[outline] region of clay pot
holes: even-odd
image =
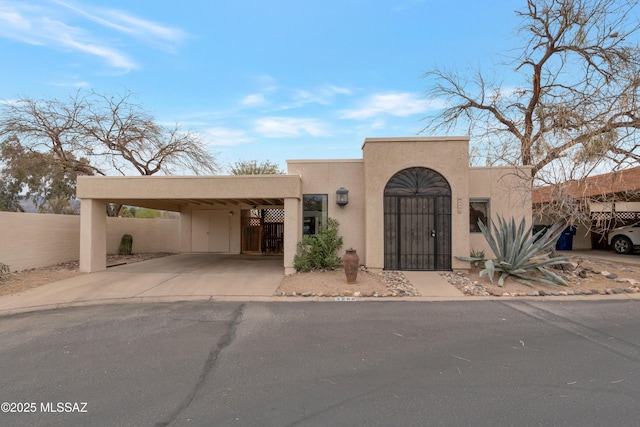
[[[359,257],[355,249],[349,248],[351,249],[347,249],[345,255],[343,256],[344,268],[347,280],[347,283],[355,283],[359,267]]]

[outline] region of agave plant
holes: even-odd
[[[495,261],[476,257],[458,257],[458,259],[473,262],[484,262],[484,269],[480,272],[480,276],[487,274],[493,284],[495,272],[500,274],[497,286],[503,286],[506,277],[511,276],[520,283],[530,286],[535,281],[551,285],[567,285],[566,281],[561,277],[545,268],[550,265],[561,264],[567,261],[568,257],[550,257],[548,251],[554,247],[563,229],[563,224],[557,224],[548,229],[532,234],[532,227],[527,228],[524,218],[517,227],[513,218],[509,222],[498,216],[498,226],[492,221],[493,235],[485,225],[479,221],[480,229],[496,257]]]

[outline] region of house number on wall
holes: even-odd
[[[461,214],[463,210],[462,198],[458,198],[457,201],[457,210],[458,214]]]

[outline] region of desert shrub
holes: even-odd
[[[133,239],[131,235],[130,234],[126,234],[122,236],[118,251],[119,255],[131,255],[132,253],[132,243]]]
[[[470,254],[470,258],[475,258],[481,260],[485,259],[485,250],[471,249]],[[480,265],[480,261],[475,261],[471,264],[475,267],[479,266]]]
[[[484,264],[484,269],[480,271],[480,276],[487,274],[493,284],[494,274],[499,272],[498,286],[502,286],[506,277],[513,276],[514,280],[529,286],[535,281],[551,285],[567,285],[563,278],[546,269],[546,266],[565,263],[568,257],[551,257],[548,252],[554,247],[564,228],[563,224],[558,224],[548,229],[544,229],[532,234],[532,227],[527,228],[524,218],[517,227],[515,220],[507,221],[498,216],[498,226],[492,221],[493,234],[482,222],[478,223],[481,231],[496,256],[496,260],[488,260],[483,257],[456,257],[459,259],[472,262],[480,262]]]
[[[338,233],[339,224],[337,220],[329,218],[326,225],[322,226],[316,236],[311,236],[305,235],[301,241],[297,246],[297,253],[294,257],[294,266],[297,271],[307,272],[312,270],[329,269],[334,269],[342,265],[342,259],[337,255],[337,251],[343,246],[343,239]]]
[[[0,278],[4,273],[8,273],[10,272],[10,268],[9,265],[3,264],[5,263],[0,262]]]

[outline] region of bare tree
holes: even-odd
[[[591,173],[605,159],[622,168],[640,160],[640,147],[637,142],[636,129],[640,128],[638,93],[640,85],[640,49],[637,43],[637,36],[640,25],[637,15],[637,0],[527,0],[525,9],[516,12],[522,21],[518,29],[524,43],[512,63],[506,64],[511,80],[517,78],[521,83],[514,86],[491,81],[478,69],[469,78],[456,70],[432,69],[424,77],[435,80],[428,96],[446,100],[446,107],[428,120],[424,131],[452,130],[464,126],[480,143],[475,145],[471,155],[486,159],[487,164],[531,165],[533,178],[550,182],[559,170],[574,173]]]
[[[147,113],[138,105],[130,102],[131,94],[127,93],[123,96],[110,96],[93,92],[91,100],[85,105],[81,120],[77,122],[81,132],[91,142],[83,147],[88,156],[106,160],[113,169],[124,175],[132,166],[140,175],[151,175],[162,172],[169,175],[177,170],[192,172],[197,175],[204,174],[215,174],[218,170],[218,166],[213,156],[206,151],[206,148],[197,133],[182,130],[178,124],[169,129],[159,125],[152,116]]]
[[[252,175],[275,174],[284,174],[284,172],[280,169],[278,165],[268,160],[258,162],[257,160],[253,160],[249,161],[238,161],[229,167],[229,170],[232,175]]]
[[[40,100],[24,97],[12,102],[4,103],[0,111],[0,137],[17,136],[26,150],[52,153],[53,159],[66,169],[81,175],[139,174],[144,175],[182,173],[186,171],[196,174],[215,174],[219,169],[214,156],[207,151],[207,147],[196,133],[181,130],[178,125],[168,128],[161,125],[138,104],[132,102],[132,95],[129,91],[122,95],[106,95],[93,92],[86,94],[78,91],[65,102],[57,99]],[[119,207],[111,209],[109,215],[117,214]]]
[[[83,98],[79,98],[79,92],[67,103],[57,100],[42,100],[38,101],[28,98],[22,98],[16,101],[3,103],[0,112],[0,137],[16,137],[27,151],[51,152],[57,162],[80,174],[89,175],[105,175],[106,173],[96,166],[90,165],[88,160],[81,155],[85,154],[83,136],[79,124],[86,102]]]

